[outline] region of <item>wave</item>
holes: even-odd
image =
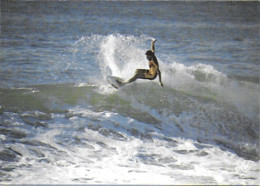
[[[127,86],[117,93],[106,81],[106,76],[111,75],[127,79],[131,77],[137,68],[148,68],[147,61],[144,54],[150,47],[150,43],[153,38],[145,35],[139,36],[115,34],[111,34],[106,36],[100,35],[95,35],[80,38],[76,43],[77,49],[83,49],[94,56],[94,60],[98,65],[95,75],[90,78],[91,82],[99,86],[101,94],[114,94],[125,95],[121,99],[130,103],[135,108],[145,108],[143,112],[151,113],[155,110],[159,113],[160,117],[165,119],[165,123],[175,121],[175,125],[183,126],[185,125],[194,128],[199,128],[197,135],[200,138],[202,128],[206,131],[210,131],[206,136],[213,135],[213,131],[218,130],[216,134],[222,138],[214,141],[223,141],[228,142],[230,137],[234,143],[239,137],[234,133],[244,134],[245,132],[247,137],[240,140],[247,146],[248,139],[250,144],[255,140],[258,133],[259,109],[259,95],[258,93],[260,89],[258,84],[231,79],[225,74],[215,69],[212,65],[199,63],[188,66],[174,60],[171,54],[167,56],[166,52],[160,51],[160,42],[156,43],[156,54],[158,58],[162,75],[163,82],[166,87],[162,88],[155,84],[158,80],[151,81],[142,80],[138,80],[132,85]],[[254,141],[254,148],[257,152],[257,145]],[[150,118],[157,118],[159,121],[158,117],[153,116]],[[241,143],[236,148],[240,149]],[[181,121],[185,118],[185,122]],[[77,46],[84,46],[83,48]],[[131,110],[130,108],[125,110]]]
[[[199,63],[188,66],[173,60],[161,51],[158,43],[157,55],[162,73],[164,87],[159,87],[157,79],[153,81],[139,80],[117,91],[106,82],[106,75],[119,76],[126,79],[132,76],[136,68],[147,68],[147,61],[144,54],[150,45],[151,37],[147,36],[128,36],[117,34],[112,34],[107,36],[97,35],[79,38],[75,44],[70,48],[71,57],[64,57],[62,63],[67,64],[60,67],[61,71],[68,72],[75,71],[79,73],[73,76],[74,83],[66,82],[60,83],[31,85],[18,88],[0,88],[0,115],[3,119],[1,126],[1,140],[5,142],[4,135],[31,146],[30,129],[43,128],[43,130],[57,130],[59,134],[58,140],[65,145],[63,141],[66,136],[63,131],[63,127],[75,125],[75,131],[80,129],[96,131],[109,139],[124,141],[129,138],[136,138],[153,143],[156,139],[165,140],[172,138],[180,138],[194,141],[201,144],[213,144],[232,151],[244,158],[257,161],[259,157],[259,104],[258,99],[259,85],[246,82],[240,82],[230,78],[210,65]],[[15,124],[14,130],[19,128],[21,132],[6,128]],[[88,56],[86,60],[81,59],[84,55]],[[55,142],[51,142],[52,146],[57,146]]]
[[[198,63],[187,66],[175,60],[172,54],[167,55],[165,51],[160,51],[160,44],[159,42],[155,44],[158,48],[157,56],[159,61],[162,77],[165,87],[184,92],[191,95],[196,96],[214,99],[222,103],[229,104],[248,116],[255,119],[259,117],[258,114],[259,102],[257,101],[259,97],[258,93],[260,89],[259,84],[231,79],[226,75],[216,69],[212,65],[206,64]],[[92,83],[100,85],[105,89],[104,91],[109,91],[108,85],[106,81],[106,76],[110,75],[128,79],[133,76],[135,69],[142,68],[147,69],[148,67],[147,61],[144,54],[150,47],[150,43],[153,38],[149,36],[143,35],[139,37],[131,35],[112,34],[107,36],[99,35],[95,35],[80,38],[71,49],[76,56],[88,55],[92,57],[90,61],[83,62],[77,59],[77,56],[74,61],[78,61],[77,67],[84,63],[86,71],[84,75]],[[137,83],[144,82],[143,80],[137,80]]]
[[[180,137],[194,140],[203,143],[216,143],[231,149],[241,156],[251,159],[259,159],[258,144],[259,133],[257,120],[252,119],[242,114],[237,110],[229,106],[215,100],[215,98],[204,97],[200,97],[167,87],[162,88],[158,85],[151,82],[144,82],[127,86],[119,91],[115,91],[109,93],[100,91],[100,86],[72,84],[44,85],[36,85],[29,88],[19,89],[0,89],[6,94],[1,99],[2,109],[2,113],[8,112],[21,113],[22,120],[32,126],[37,127],[48,127],[49,119],[35,119],[34,115],[38,115],[38,112],[43,112],[40,115],[46,115],[64,113],[64,119],[73,117],[88,118],[86,122],[91,121],[93,127],[102,126],[110,130],[114,133],[132,131],[136,131],[134,135],[145,136],[150,136],[144,128],[149,128],[149,131],[154,131],[166,137]],[[110,123],[118,127],[112,129]],[[26,117],[28,114],[33,116]]]

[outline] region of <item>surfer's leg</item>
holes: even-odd
[[[136,79],[147,79],[145,77],[145,73],[150,72],[148,70],[144,69],[137,69],[134,76],[127,81],[122,84],[126,84],[134,82]]]
[[[124,82],[124,84],[132,83],[133,82],[137,79],[138,79],[138,76],[140,75],[136,74],[133,76],[133,77],[128,80],[129,81]]]

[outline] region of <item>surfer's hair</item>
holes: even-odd
[[[149,51],[146,51],[145,55],[150,56],[154,56],[154,54],[151,50],[147,50]]]

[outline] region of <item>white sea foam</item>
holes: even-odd
[[[127,134],[125,128],[132,128],[137,121],[123,117],[114,112],[102,112],[96,113],[88,109],[76,108],[70,111],[76,115],[70,118],[70,123],[65,124],[62,115],[56,115],[51,130],[45,133],[37,135],[35,139],[50,145],[56,149],[47,149],[43,152],[45,155],[43,159],[34,157],[29,153],[23,152],[23,157],[19,164],[33,165],[30,168],[22,167],[16,170],[13,174],[21,175],[11,181],[14,183],[40,183],[44,182],[46,184],[58,182],[64,184],[75,183],[104,184],[112,184],[116,183],[129,184],[188,184],[186,183],[199,184],[247,184],[258,183],[259,179],[256,175],[258,163],[241,158],[231,152],[223,150],[213,145],[202,144],[192,140],[182,138],[168,137],[166,141],[164,135],[159,135],[151,141],[144,141]],[[84,126],[91,120],[92,124],[98,126],[102,120],[102,127],[117,128],[117,132],[121,130],[126,139],[124,140],[118,140],[110,138],[99,132]],[[80,141],[85,143],[79,144],[71,145],[65,141],[61,141],[64,135],[70,138],[77,137]],[[112,126],[108,122],[117,123],[119,124]]]

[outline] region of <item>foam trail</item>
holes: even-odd
[[[101,71],[104,77],[108,75],[118,76],[124,78],[128,78],[132,76],[137,68],[148,68],[148,67],[144,53],[150,46],[150,42],[152,38],[144,35],[139,37],[131,36],[125,36],[117,34],[111,34],[113,35],[106,36],[100,44],[100,49],[98,61],[99,61]]]
[[[121,70],[120,70],[118,65],[116,63],[115,58],[116,42],[116,38],[112,35],[111,34],[108,38],[104,39],[104,40],[101,44],[101,48],[100,52],[104,59],[104,65],[102,65],[102,71],[104,71],[104,73],[110,73],[106,71],[109,69],[103,67],[109,66],[112,73],[112,75],[117,76],[122,76],[121,74]]]

